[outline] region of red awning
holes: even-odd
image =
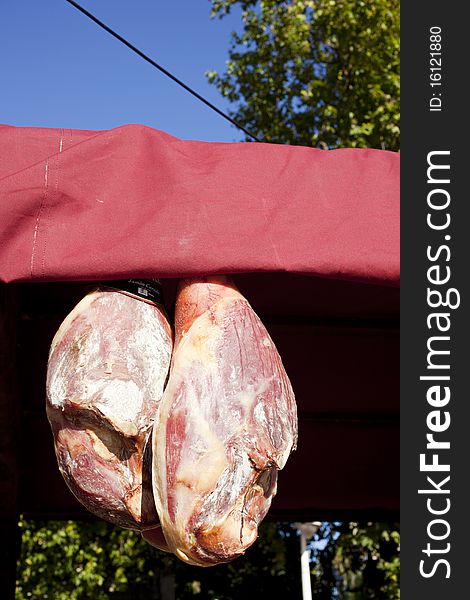
[[[297,396],[300,421],[299,447],[281,475],[271,517],[298,519],[396,515],[399,501],[398,460],[399,154],[377,150],[349,149],[327,151],[301,147],[252,143],[210,143],[180,140],[144,126],[131,125],[105,131],[0,127],[0,280],[11,284],[0,286],[1,306],[0,324],[5,331],[1,389],[17,391],[0,394],[0,434],[6,443],[0,447],[0,489],[8,502],[0,512],[11,514],[19,510],[33,516],[66,516],[84,514],[59,476],[43,404],[48,346],[61,320],[87,290],[86,281],[132,277],[161,277],[170,311],[177,277],[213,273],[232,273],[240,289],[264,321],[278,347]],[[16,440],[12,425],[20,406],[20,417]]]
[[[101,132],[5,127],[0,128],[1,259],[0,274],[3,281],[50,280],[76,280],[132,276],[171,277],[205,273],[290,272],[397,285],[399,276],[399,156],[392,151],[345,149],[330,151],[301,147],[252,143],[211,143],[184,141],[144,126],[131,125]]]

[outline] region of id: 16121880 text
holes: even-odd
[[[440,112],[442,109],[442,95],[441,91],[442,87],[442,51],[441,53],[442,47],[441,27],[437,26],[434,26],[429,28],[429,57],[430,55],[429,66],[430,72],[429,76],[432,95],[429,101],[429,110],[432,112]]]

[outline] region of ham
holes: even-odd
[[[249,304],[232,283],[222,276],[183,281],[179,288],[175,312],[175,345],[169,379],[153,429],[153,487],[156,506],[168,548],[184,561],[193,565],[207,566],[230,561],[243,553],[256,540],[258,525],[266,514],[276,492],[278,471],[283,468],[297,441],[297,416],[294,394],[278,353],[266,329]]]
[[[84,297],[62,323],[52,342],[49,356],[47,378],[47,413],[52,429],[59,468],[68,486],[80,502],[97,516],[123,527],[142,531],[158,527],[158,519],[153,500],[151,477],[151,446],[148,441],[166,381],[172,350],[172,332],[163,306],[145,300],[158,292],[153,284],[136,281],[136,286],[143,298],[123,290],[101,287]]]

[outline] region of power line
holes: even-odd
[[[113,30],[84,8],[73,0],[65,0],[69,3],[126,46],[161,72],[194,96],[225,119],[248,135],[257,142],[262,142],[259,138],[247,130],[247,129],[218,108],[198,93],[176,77],[136,47],[123,37]]]

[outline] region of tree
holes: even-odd
[[[16,600],[101,600],[112,598],[119,600],[162,600],[169,597],[162,594],[162,583],[170,574],[176,597],[181,600],[197,597],[205,599],[230,600],[236,598],[275,597],[279,591],[286,597],[300,597],[300,584],[298,565],[298,542],[293,531],[285,538],[273,522],[261,525],[259,539],[247,552],[246,556],[226,565],[220,565],[206,569],[186,565],[172,555],[161,552],[147,544],[138,533],[121,529],[104,522],[49,521],[45,522],[21,520],[22,544],[17,576]]]
[[[400,536],[398,524],[376,523],[354,523],[324,523],[316,538],[311,544],[313,552],[312,571],[312,585],[315,598],[329,600],[333,598],[344,600],[396,600],[400,599],[399,578],[399,566]]]
[[[232,34],[226,73],[208,72],[207,77],[234,106],[231,115],[264,141],[331,148],[340,146],[377,148],[399,150],[399,0],[212,0],[212,16],[224,17],[235,5],[242,9],[243,32]]]
[[[108,598],[131,598],[126,594],[131,589],[134,599],[155,597],[155,589],[159,583],[159,574],[165,572],[165,555],[156,552],[135,533],[114,527],[104,522],[53,521],[43,522],[21,520],[22,538],[21,556],[18,564],[16,600],[36,599],[63,600],[104,600]]]
[[[193,598],[225,600],[260,598],[301,598],[299,548],[299,536],[289,523],[263,523],[260,528],[260,537],[244,556],[229,564],[203,569],[186,565],[171,555],[160,552],[148,545],[138,534],[101,522],[48,521],[40,522],[22,520],[22,549],[18,569],[16,600],[100,600],[110,598],[118,600],[164,600],[162,583],[171,578],[177,600],[188,600]],[[311,545],[312,551],[311,573],[314,597],[320,600],[397,600],[399,596],[399,535],[397,527],[389,524],[324,523]]]

